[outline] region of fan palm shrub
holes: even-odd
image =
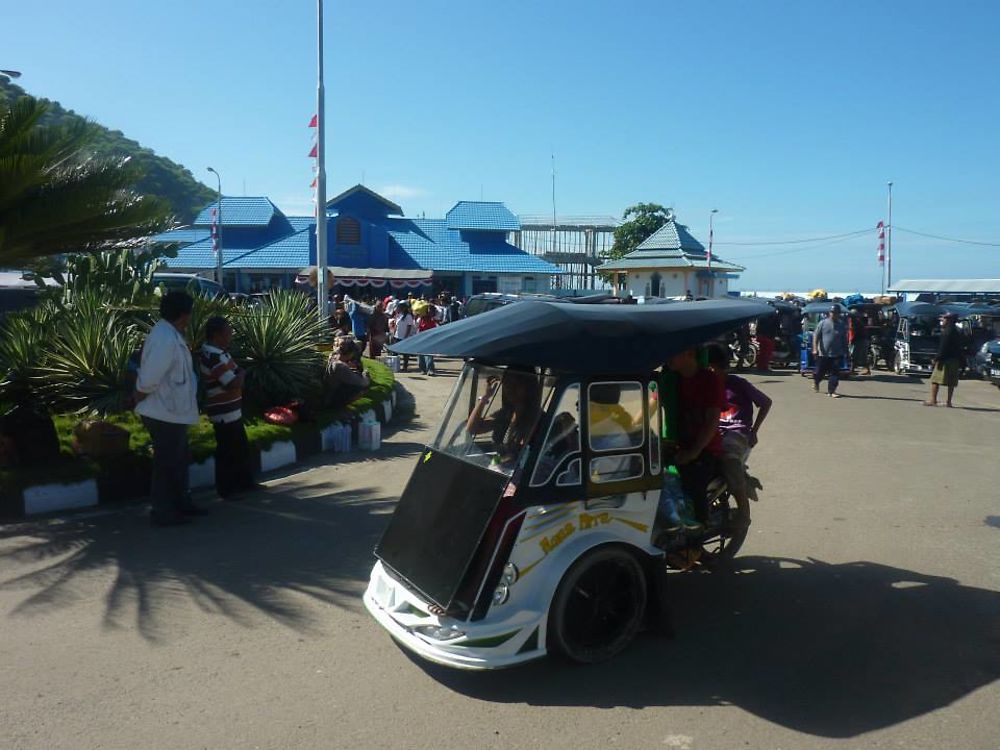
[[[53,271],[53,278],[61,287],[63,305],[72,305],[79,296],[98,292],[105,303],[111,306],[136,309],[149,307],[153,305],[156,288],[153,275],[162,266],[161,253],[142,250],[119,249],[111,251],[95,253],[76,253],[66,256],[65,271]]]
[[[245,393],[247,399],[259,406],[267,406],[283,403],[292,398],[310,395],[320,386],[324,363],[324,357],[317,347],[331,338],[329,328],[321,322],[316,310],[307,296],[294,291],[277,290],[269,294],[260,305],[248,308],[234,319],[234,352],[238,360],[246,370]]]
[[[65,125],[42,125],[41,121],[49,106],[29,96],[22,96],[9,103],[0,102],[0,266],[16,267],[34,258],[76,251],[94,252],[122,246],[160,230],[166,225],[169,213],[165,203],[155,197],[135,195],[132,188],[140,177],[139,170],[126,158],[95,158],[90,148],[98,132],[92,123],[82,120]]]
[[[44,344],[44,367],[32,375],[38,392],[54,410],[82,414],[106,415],[127,410],[135,383],[129,368],[129,359],[141,344],[141,329],[124,311],[107,307],[95,294],[80,296],[72,309],[61,315]]]
[[[58,317],[58,308],[49,301],[32,309],[8,315],[0,324],[0,401],[11,403],[25,402],[31,398],[33,375],[43,367],[43,355],[46,339]]]
[[[205,325],[209,318],[219,316],[227,318],[232,325],[236,325],[236,319],[243,311],[228,298],[212,297],[198,293],[194,297],[194,305],[186,333],[186,338],[189,346],[193,352],[197,352],[204,342],[204,335]]]

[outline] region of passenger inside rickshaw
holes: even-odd
[[[543,388],[540,378],[531,370],[508,368],[502,371],[489,368],[482,368],[472,374],[471,396],[481,389],[476,386],[485,382],[465,423],[465,439],[462,453],[466,459],[480,457],[475,463],[484,463],[494,469],[508,474],[512,473],[517,459],[529,441],[542,412]],[[446,446],[448,452],[455,454],[454,446]]]

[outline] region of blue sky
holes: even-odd
[[[556,153],[558,213],[620,215],[626,206],[643,200],[671,206],[698,237],[706,239],[709,210],[716,207],[716,254],[749,268],[740,284],[745,289],[878,289],[874,224],[885,218],[886,180],[894,180],[894,277],[1000,276],[1000,248],[947,243],[905,233],[902,229],[1000,243],[1000,44],[1000,2],[894,2],[676,2],[669,0],[473,3],[385,0],[375,3],[327,1],[326,38],[329,191],[333,194],[359,181],[396,199],[410,215],[440,216],[459,199],[501,200],[518,213],[551,213],[550,154]],[[266,194],[291,213],[310,212],[309,118],[315,108],[315,3],[310,0],[173,0],[156,3],[104,0],[85,9],[79,2],[52,0],[46,3],[5,3],[0,31],[0,68],[19,69],[23,86],[122,132],[186,166],[214,188],[205,166],[218,168],[228,194]],[[872,233],[830,244],[756,246],[724,244],[832,236],[871,227]]]

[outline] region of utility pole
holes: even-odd
[[[886,274],[887,279],[886,288],[887,292],[891,286],[892,272],[892,191],[893,181],[887,182],[888,190],[888,220],[886,229],[887,251]]]
[[[224,286],[223,281],[223,256],[222,233],[222,205],[221,176],[213,167],[209,166],[206,170],[216,175],[217,181],[217,205],[214,231],[215,229],[216,261],[216,280],[219,284]]]
[[[711,209],[710,214],[710,224],[709,243],[707,257],[708,274],[709,298],[715,298],[715,288],[714,277],[712,274],[712,259],[714,228],[714,216],[718,211],[718,209]]]
[[[317,39],[318,59],[317,82],[317,149],[316,154],[317,166],[316,211],[317,283],[317,308],[321,321],[326,322],[328,315],[329,295],[327,285],[327,231],[326,198],[325,145],[325,102],[324,79],[324,55],[323,0],[317,0]]]

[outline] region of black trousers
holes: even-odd
[[[213,423],[217,447],[215,454],[215,483],[218,494],[223,497],[248,489],[253,485],[253,468],[249,446],[243,421],[239,419],[228,423]]]
[[[688,464],[678,467],[682,486],[686,494],[692,501],[696,519],[703,523],[707,520],[708,498],[708,486],[720,473],[721,469],[718,458],[704,450],[696,460]]]
[[[182,509],[191,503],[189,495],[189,474],[188,425],[167,422],[143,416],[142,420],[151,436],[153,448],[153,459],[150,496],[153,516],[162,519],[168,519],[180,513]]]
[[[835,393],[839,384],[840,364],[842,357],[838,356],[817,356],[815,359],[814,380],[814,384],[817,388],[822,381],[825,375],[829,375],[828,388],[828,393]]]

